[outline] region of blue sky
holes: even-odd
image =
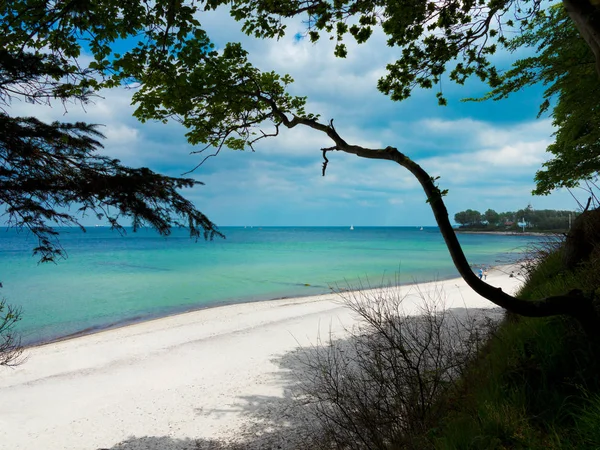
[[[226,11],[201,15],[200,19],[218,48],[228,41],[241,42],[251,55],[250,60],[261,69],[290,74],[295,80],[291,93],[308,96],[308,111],[319,114],[324,121],[333,118],[337,130],[347,142],[375,147],[394,146],[414,159],[434,176],[440,176],[440,187],[450,190],[446,199],[450,215],[468,208],[484,211],[489,208],[499,211],[516,210],[531,204],[536,209],[576,209],[577,205],[568,191],[560,191],[546,197],[531,197],[534,174],[549,157],[545,152],[553,131],[550,118],[535,119],[543,88],[532,88],[502,102],[460,102],[461,98],[482,95],[486,88],[474,80],[461,87],[444,80],[444,92],[450,100],[447,107],[438,107],[434,91],[416,91],[410,99],[398,104],[376,90],[377,79],[385,73],[385,64],[394,60],[399,50],[386,47],[384,35],[376,33],[366,45],[357,46],[348,41],[349,58],[339,59],[333,56],[333,44],[326,39],[316,45],[294,36],[304,30],[301,22],[288,22],[288,36],[278,41],[263,41],[250,38],[239,32],[239,25],[229,18]],[[281,225],[326,226],[339,225],[424,226],[436,224],[417,181],[407,171],[391,162],[366,160],[342,153],[331,154],[326,178],[321,176],[321,147],[333,145],[325,136],[311,129],[284,130],[278,137],[261,141],[254,152],[223,151],[190,175],[206,184],[184,192],[206,214],[219,225]],[[71,105],[66,113],[62,106],[44,107],[15,102],[11,113],[70,121],[81,120],[105,125],[105,153],[133,166],[146,166],[163,174],[180,175],[194,167],[200,160],[200,155],[189,155],[196,149],[186,142],[184,129],[176,123],[140,123],[132,117],[131,90],[118,89],[102,92],[102,97],[86,107]],[[501,53],[496,59],[499,68],[508,68],[515,56]],[[96,220],[85,219],[83,224],[94,225]]]

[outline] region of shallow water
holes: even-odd
[[[69,257],[55,264],[39,264],[30,252],[36,243],[31,236],[9,230],[0,234],[0,280],[4,284],[3,295],[12,304],[23,307],[23,320],[17,324],[25,343],[43,342],[83,331],[87,332],[112,326],[220,304],[329,293],[331,287],[362,284],[381,285],[397,278],[403,283],[458,276],[437,228],[393,227],[339,228],[321,227],[236,227],[221,228],[227,238],[195,242],[181,229],[166,239],[149,230],[122,235],[99,226],[84,233],[77,229],[62,229],[60,240]],[[528,244],[539,239],[531,236],[509,236],[466,234],[458,236],[472,265],[505,263],[515,259]]]

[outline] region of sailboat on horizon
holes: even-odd
[[[352,224],[350,227],[350,230],[354,230],[354,228]]]

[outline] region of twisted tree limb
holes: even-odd
[[[589,334],[596,335],[600,332],[600,319],[593,303],[593,299],[585,296],[579,291],[573,291],[564,295],[548,297],[534,301],[520,299],[510,295],[478,278],[471,268],[450,222],[447,209],[443,201],[443,193],[435,183],[434,179],[418,164],[396,148],[389,146],[382,149],[375,149],[349,144],[339,135],[333,126],[333,120],[327,126],[315,120],[295,116],[290,119],[285,113],[278,109],[276,103],[265,99],[270,105],[275,115],[280,118],[282,124],[290,129],[298,125],[303,125],[325,133],[334,142],[334,146],[321,149],[324,155],[330,151],[342,151],[362,158],[388,160],[396,163],[410,171],[421,184],[454,264],[461,276],[472,289],[483,297],[514,314],[529,317],[543,317],[563,315],[575,318]]]

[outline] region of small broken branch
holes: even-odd
[[[337,150],[337,149],[334,145],[333,147],[323,148],[321,149],[323,153],[322,152],[324,161],[322,168],[322,176],[324,177],[325,175],[327,166],[329,162],[328,158],[326,156],[326,152],[328,151]]]

